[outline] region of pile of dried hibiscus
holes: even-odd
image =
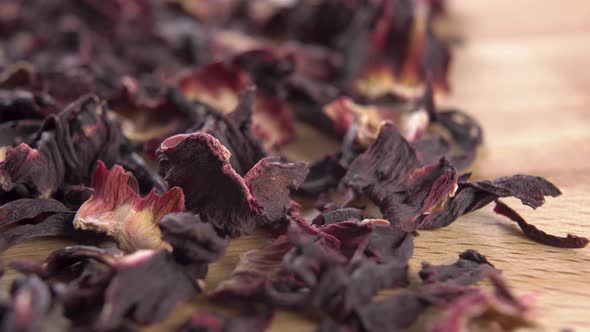
[[[202,292],[209,264],[221,258],[230,240],[256,231],[270,240],[264,247],[243,253],[230,278],[205,294],[210,301],[247,301],[249,310],[234,318],[200,310],[177,331],[261,331],[268,327],[277,308],[310,313],[320,321],[319,331],[400,331],[409,328],[426,311],[436,307],[444,313],[426,326],[432,331],[461,331],[476,317],[490,319],[504,330],[530,324],[528,298],[515,297],[492,264],[474,249],[461,253],[455,264],[436,266],[423,263],[418,284],[377,301],[373,297],[382,290],[409,286],[408,265],[417,231],[445,227],[464,215],[494,202],[496,212],[516,222],[527,238],[550,246],[583,248],[589,240],[572,235],[557,238],[534,227],[498,199],[510,196],[535,209],[543,204],[545,196],[559,196],[560,190],[542,177],[516,175],[490,180],[470,180],[470,173],[460,173],[474,161],[483,133],[476,121],[458,110],[438,110],[433,97],[448,92],[447,71],[454,37],[441,28],[448,18],[444,0],[101,0],[1,1],[0,6],[0,251],[29,239],[52,236],[65,237],[79,244],[55,251],[42,263],[23,259],[10,261],[11,267],[24,275],[13,280],[9,298],[0,303],[0,331],[40,331],[61,320],[75,331],[130,331],[166,319],[179,303],[188,302]],[[340,149],[310,164],[292,161],[281,155],[282,148],[294,139],[294,117],[343,140]],[[317,218],[305,220],[292,196],[317,197]],[[382,215],[370,215],[364,207],[370,202],[378,207]],[[490,280],[492,290],[472,286],[482,279]]]

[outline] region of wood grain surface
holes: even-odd
[[[465,35],[465,44],[456,50],[451,78],[453,95],[441,103],[459,107],[479,119],[485,129],[485,143],[472,170],[476,178],[489,178],[520,173],[544,176],[562,189],[564,195],[547,201],[546,205],[535,211],[507,199],[528,220],[548,232],[563,235],[567,232],[590,237],[590,0],[555,1],[543,0],[490,0],[486,1],[452,0],[453,13]],[[578,331],[590,331],[590,248],[572,250],[549,247],[526,240],[516,226],[491,212],[491,207],[465,216],[446,229],[422,232],[416,240],[415,256],[411,261],[411,274],[414,281],[421,262],[451,263],[462,250],[473,248],[486,255],[504,274],[518,294],[538,292],[534,310],[543,329],[555,331],[568,326]],[[269,240],[253,235],[233,241],[225,257],[212,266],[206,285],[209,290],[229,276],[241,252],[261,245]],[[308,126],[298,124],[299,140],[288,149],[289,157],[310,160],[336,148],[339,143],[323,138]],[[5,261],[18,257],[42,260],[53,250],[63,247],[68,242],[61,240],[39,240],[21,244],[3,253],[1,258]],[[223,311],[239,311],[240,305],[207,303],[202,297],[189,304],[178,308],[168,321],[146,330],[151,331],[168,331],[185,319],[198,307]],[[314,331],[316,324],[310,317],[280,311],[275,317],[270,331]],[[0,283],[5,290],[14,273],[10,270]]]

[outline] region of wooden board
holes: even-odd
[[[466,34],[466,44],[457,50],[452,72],[453,96],[443,103],[462,108],[479,119],[485,128],[485,144],[473,169],[476,178],[490,178],[517,173],[535,174],[546,177],[562,189],[563,196],[548,201],[546,205],[536,211],[514,204],[524,217],[550,233],[563,234],[569,232],[590,237],[590,120],[590,0],[572,0],[565,2],[530,0],[494,0],[484,1],[458,0],[453,2],[453,10]],[[590,331],[590,249],[571,250],[548,247],[526,240],[514,225],[484,209],[464,217],[450,227],[435,231],[424,231],[416,241],[415,257],[411,260],[411,273],[414,280],[422,260],[434,263],[448,263],[454,261],[457,253],[473,247],[483,253],[500,268],[519,294],[538,292],[535,310],[541,323],[552,332],[567,326]],[[262,245],[266,240],[258,236],[249,236],[233,242],[223,260],[212,266],[207,282],[208,289],[229,276],[241,252]],[[289,149],[290,156],[306,159],[317,157],[337,146],[335,142],[319,142],[317,134],[307,126],[299,125],[300,140]],[[42,259],[51,251],[64,246],[67,242],[55,240],[43,240],[24,243],[2,254],[2,260],[7,261],[15,257]],[[198,307],[226,311],[240,308],[235,306],[208,304],[201,298],[176,310],[169,320],[147,330],[152,331],[167,331],[185,319]],[[270,331],[313,331],[316,325],[311,319],[287,312],[278,312]],[[10,271],[1,283],[4,289],[15,274]]]

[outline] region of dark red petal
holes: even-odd
[[[459,255],[460,259],[456,263],[449,265],[441,265],[437,266],[424,262],[422,263],[422,267],[419,273],[420,277],[425,284],[443,283],[443,282],[461,285],[470,285],[487,277],[493,273],[497,273],[497,270],[489,263],[485,257],[474,250],[468,250]]]
[[[199,218],[199,216],[191,213],[170,213],[162,218],[159,223],[162,233],[162,239],[171,245],[173,249],[172,253],[177,263],[185,267],[194,278],[205,279],[208,264],[214,262],[222,257],[229,242],[229,238],[218,235],[212,224],[206,223]]]
[[[70,212],[63,204],[58,201],[51,199],[29,199],[23,198],[7,203],[0,207],[0,227],[4,227],[16,223],[20,223],[24,220],[28,220],[52,214]]]
[[[194,213],[198,213],[205,221],[211,223],[219,229],[232,236],[248,233],[252,231],[255,225],[255,217],[251,212],[250,202],[253,198],[242,178],[232,167],[229,161],[230,153],[217,139],[207,133],[197,133],[172,136],[163,142],[157,152],[161,170],[169,184],[183,189],[186,199],[186,208]]]
[[[264,217],[265,220],[271,223],[279,221],[283,219],[292,206],[289,195],[291,190],[297,189],[303,182],[308,172],[307,164],[303,162],[297,163],[282,163],[276,158],[267,157],[259,161],[244,177],[244,181],[250,192],[253,198],[252,202],[258,214]]]
[[[552,246],[566,248],[581,248],[586,247],[590,239],[570,234],[565,237],[561,237],[548,234],[534,226],[528,223],[514,210],[499,200],[496,200],[496,204],[493,211],[516,222],[527,237],[535,241]]]
[[[512,176],[498,178],[493,181],[475,181],[471,183],[472,186],[499,197],[514,197],[519,199],[525,205],[536,208],[544,204],[546,196],[556,197],[561,195],[561,191],[553,184],[542,177],[516,174]]]
[[[513,175],[515,176],[504,177],[491,181],[487,180],[471,181],[467,179],[460,182],[458,190],[454,197],[448,199],[442,208],[428,215],[423,216],[417,219],[412,223],[407,225],[407,230],[426,229],[433,229],[447,226],[463,215],[481,208],[491,203],[498,198],[513,196],[521,200],[522,203],[534,208],[544,204],[544,196],[559,196],[561,193],[557,187],[543,178],[534,176],[522,175]]]
[[[34,196],[46,198],[50,197],[53,193],[60,186],[64,179],[64,167],[63,163],[60,159],[60,154],[56,141],[47,140],[39,149],[35,149],[24,143],[21,144],[16,147],[7,147],[4,157],[0,161],[0,185],[4,191],[9,191],[18,185],[24,185]]]
[[[75,230],[72,224],[73,214],[71,213],[57,213],[36,224],[27,224],[18,226],[11,229],[0,234],[0,252],[4,251],[9,248],[23,241],[40,237],[55,236],[65,236],[72,237],[81,235],[80,232]]]
[[[126,316],[137,322],[147,324],[163,320],[170,314],[177,304],[188,300],[195,296],[200,290],[199,286],[175,263],[171,255],[165,250],[155,251],[143,250],[120,258],[114,265],[115,273],[105,292],[105,302],[95,327],[100,330],[117,327]],[[140,284],[136,280],[141,280]]]
[[[382,127],[376,141],[363,153],[354,160],[343,180],[345,184],[359,192],[366,194],[381,210],[385,218],[397,226],[406,228],[406,224],[411,223],[420,216],[431,213],[436,210],[451,196],[455,193],[458,178],[453,167],[443,158],[436,164],[424,166],[415,150],[399,133],[391,123],[386,123]]]

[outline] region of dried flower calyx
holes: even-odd
[[[175,187],[162,195],[157,194],[154,189],[143,199],[139,194],[135,178],[118,165],[113,166],[109,171],[100,160],[93,175],[92,184],[94,191],[93,195],[79,209],[74,218],[74,227],[85,230],[90,230],[100,233],[104,233],[114,238],[117,242],[120,248],[128,252],[141,249],[171,248],[168,244],[161,239],[161,233],[157,222],[165,215],[172,212],[180,212],[184,210],[184,196],[181,188]]]
[[[182,188],[186,197],[186,208],[194,213],[198,213],[203,220],[213,224],[217,229],[229,235],[234,236],[251,232],[257,223],[261,224],[281,222],[292,205],[288,195],[290,190],[298,187],[303,181],[307,173],[306,163],[284,163],[272,158],[263,158],[242,178],[230,165],[230,153],[218,140],[209,134],[198,132],[197,133],[176,135],[165,140],[157,152],[163,174],[169,184]]]

